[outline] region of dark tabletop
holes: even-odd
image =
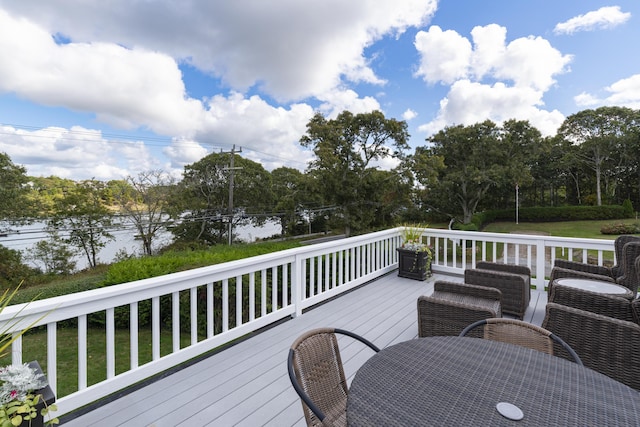
[[[526,348],[478,338],[430,337],[412,340],[385,348],[371,358],[358,370],[350,387],[347,408],[347,419],[350,426],[387,426],[391,425],[420,426],[496,426],[640,426],[640,393],[608,377],[564,359]],[[517,406],[525,414],[521,421],[509,420],[497,412],[496,405],[500,402],[507,402]]]

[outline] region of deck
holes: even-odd
[[[433,282],[439,279],[462,281],[461,277],[436,275],[425,282],[399,278],[394,272],[312,309],[300,316],[268,329],[224,350],[73,419],[61,419],[62,424],[69,427],[104,426],[191,426],[301,426],[305,425],[301,404],[289,381],[286,366],[287,353],[292,342],[306,330],[322,326],[332,326],[351,330],[368,338],[380,347],[415,338],[418,334],[416,315],[416,298],[433,291]],[[369,349],[345,337],[341,352],[347,377],[351,378],[360,366],[371,354]],[[524,320],[541,325],[547,298],[545,292],[532,291],[531,303]]]
[[[425,282],[399,278],[394,272],[309,310],[302,315],[265,330],[219,352],[75,418],[62,418],[61,423],[67,427],[106,426],[156,427],[175,426],[304,426],[305,422],[300,402],[289,381],[286,366],[287,353],[292,342],[303,332],[316,327],[327,326],[348,329],[366,337],[381,348],[417,337],[416,301],[418,296],[432,293],[434,280],[463,281],[459,276],[436,275]],[[352,378],[356,371],[371,355],[371,350],[345,337],[341,342],[341,353],[347,377]],[[531,303],[524,320],[540,325],[543,319],[547,297],[546,292],[532,291]]]

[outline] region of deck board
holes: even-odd
[[[300,402],[289,381],[286,366],[286,359],[290,345],[299,335],[310,329],[323,326],[344,328],[365,336],[381,348],[417,337],[416,301],[418,296],[432,293],[434,280],[462,281],[462,277],[437,275],[424,282],[400,278],[393,272],[368,284],[314,308],[297,317],[266,330],[252,337],[116,400],[105,404],[75,419],[62,419],[63,424],[68,427],[103,426],[220,426],[232,425],[247,426],[305,426]],[[369,348],[346,337],[341,337],[340,344],[345,371],[349,383],[357,370],[372,354]],[[546,292],[532,291],[531,303],[524,320],[541,325],[546,303]]]

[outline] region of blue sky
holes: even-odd
[[[120,179],[157,168],[179,176],[183,168],[213,151],[229,151],[233,145],[242,148],[242,156],[261,163],[269,170],[283,165],[303,170],[311,154],[298,144],[308,121],[317,110],[331,118],[346,109],[356,113],[379,109],[387,116],[408,121],[412,148],[426,144],[425,138],[448,125],[475,123],[489,118],[498,123],[511,118],[528,120],[545,135],[552,135],[567,116],[582,110],[611,104],[640,109],[640,2],[634,0],[611,2],[591,0],[558,1],[542,0],[349,0],[237,0],[113,0],[108,2],[61,0],[0,0],[0,145],[0,149],[34,176],[57,176],[74,179]]]

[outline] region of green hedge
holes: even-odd
[[[519,209],[518,216],[519,222],[546,222],[567,221],[590,220],[608,220],[628,218],[628,208],[618,205],[608,205],[604,206],[574,206],[552,207],[532,207]],[[472,223],[478,230],[488,223],[499,221],[515,221],[515,209],[507,210],[491,210],[475,214],[472,219]]]
[[[225,246],[217,246],[208,250],[204,250],[167,252],[157,256],[127,259],[110,265],[104,282],[104,286],[130,282],[142,279],[164,275],[180,271],[217,264],[301,246],[299,241],[284,241],[282,242],[270,242]]]

